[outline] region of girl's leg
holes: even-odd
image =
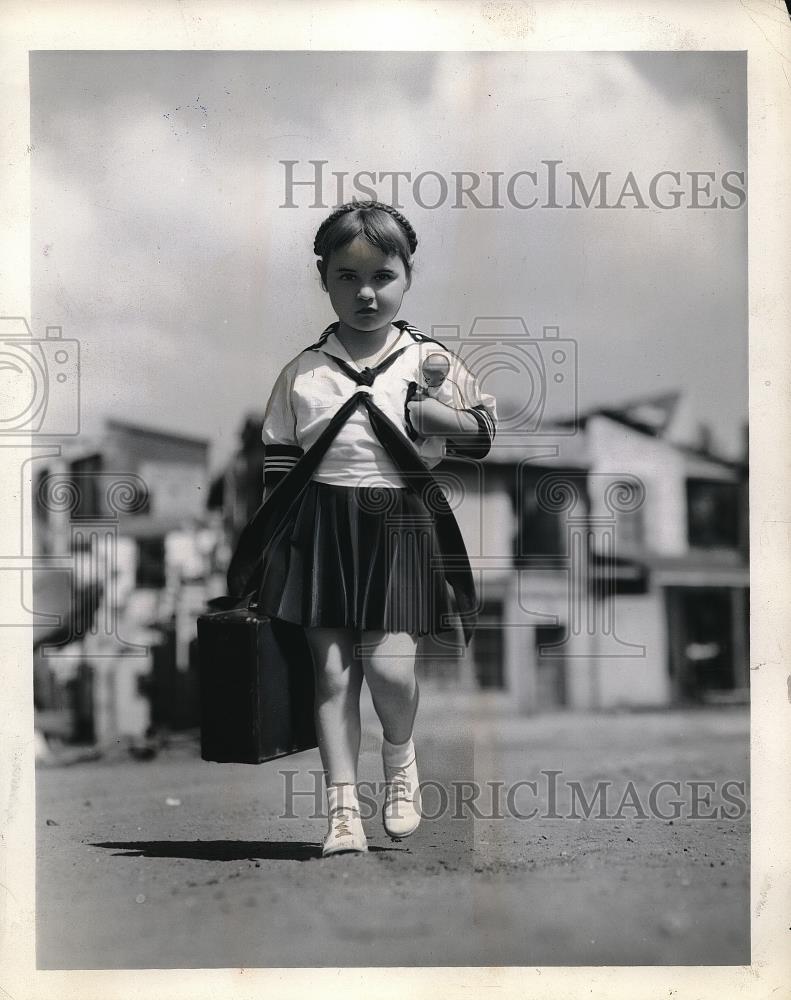
[[[354,655],[354,632],[348,629],[306,628],[305,632],[313,656],[315,683],[315,719],[320,752],[325,773],[328,813],[328,831],[321,851],[324,857],[343,852],[366,852],[367,843],[360,816],[356,785],[361,732],[359,699],[363,675],[361,663]]]
[[[316,695],[315,700],[315,720],[320,753],[328,784],[356,784],[361,732],[359,699],[363,676],[362,665],[353,654],[355,634],[351,629],[311,628],[304,629],[313,656]]]
[[[415,658],[417,639],[410,634],[365,631],[360,635],[363,645],[369,647],[363,657],[364,673],[371,691],[373,703],[383,727],[384,738],[382,752],[385,777],[385,798],[383,810],[383,819],[386,832],[392,837],[398,839],[413,834],[420,822],[420,794],[414,744],[411,737],[418,704],[419,692],[415,674]]]
[[[371,693],[374,706],[382,725],[385,739],[394,744],[403,744],[411,738],[419,697],[419,692],[415,672],[416,637],[407,633],[391,633],[380,631],[365,630],[360,633],[361,644],[366,650],[362,657],[363,671]]]

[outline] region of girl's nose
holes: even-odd
[[[358,292],[358,298],[368,301],[372,300],[374,298],[374,294],[373,289],[367,286],[362,286]]]

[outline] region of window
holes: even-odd
[[[568,517],[580,518],[588,509],[585,477],[577,470],[551,470],[526,466],[520,469],[521,478],[517,495],[522,509],[518,510],[515,561],[533,556],[562,556],[567,553]],[[553,503],[542,499],[542,493],[551,495]],[[554,501],[565,509],[553,509]],[[543,489],[539,484],[544,479]],[[569,500],[568,504],[564,502],[564,498]]]
[[[478,618],[478,624],[473,637],[473,654],[476,678],[480,687],[501,689],[504,685],[504,670],[503,617],[503,603],[499,600],[485,601]]]
[[[99,453],[69,462],[70,476],[78,499],[75,507],[70,512],[71,519],[90,518],[99,517],[103,512],[98,476],[102,470],[102,457]]]
[[[644,503],[636,509],[627,511],[618,511],[616,515],[616,551],[622,551],[626,550],[632,551],[643,546],[645,539]],[[634,490],[633,483],[623,483],[625,495],[631,494]],[[619,484],[615,483],[616,491]]]
[[[136,576],[136,587],[158,589],[164,587],[166,582],[165,565],[165,546],[163,537],[138,538],[138,556]]]
[[[36,515],[42,525],[46,526],[50,520],[50,510],[48,504],[48,494],[46,481],[50,473],[50,469],[46,468],[37,473],[33,489],[34,509]]]
[[[688,539],[690,547],[701,548],[737,548],[739,543],[739,487],[738,483],[698,479],[688,479],[686,484],[687,502]]]

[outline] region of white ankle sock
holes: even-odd
[[[415,748],[412,738],[402,744],[397,744],[391,743],[384,737],[382,749],[383,759],[388,765],[395,767],[404,767],[411,763],[415,757]]]
[[[327,784],[327,793],[328,811],[331,812],[339,808],[349,808],[359,811],[359,806],[356,785],[344,783]]]

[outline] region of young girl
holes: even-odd
[[[385,784],[384,828],[393,839],[412,835],[420,821],[419,783],[412,737],[419,695],[415,674],[417,637],[453,629],[454,613],[460,615],[467,643],[475,620],[475,590],[461,535],[445,497],[428,471],[447,453],[481,458],[489,450],[496,426],[495,400],[481,393],[474,377],[452,352],[403,321],[394,322],[410,282],[417,236],[406,218],[390,206],[372,201],[344,204],[321,224],[313,244],[321,281],[338,319],[279,372],[263,421],[266,533],[260,569],[259,607],[265,614],[304,626],[314,661],[316,689],[315,720],[326,785],[329,825],[322,855],[367,850],[356,791],[361,730],[359,704],[362,681],[367,681],[382,728]]]

